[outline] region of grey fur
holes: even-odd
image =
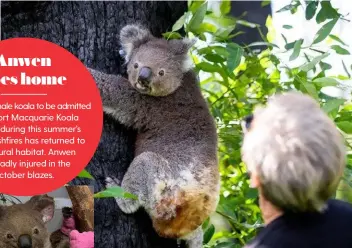
[[[52,248],[49,238],[49,233],[45,226],[46,223],[51,220],[54,214],[54,199],[46,195],[33,196],[27,203],[8,206],[0,206],[0,248],[19,248],[18,239],[21,235],[30,235],[32,242],[32,247],[39,248]]]
[[[217,137],[215,124],[200,90],[196,75],[190,68],[188,62],[188,51],[195,42],[186,39],[169,41],[155,38],[143,27],[132,25],[128,25],[121,30],[120,39],[126,53],[128,76],[129,80],[119,76],[105,74],[93,69],[89,69],[96,82],[102,96],[104,111],[115,117],[121,123],[138,131],[135,150],[135,158],[127,171],[121,184],[125,190],[138,196],[139,201],[116,198],[119,207],[126,213],[133,213],[140,207],[144,208],[152,218],[155,229],[161,236],[188,240],[188,246],[192,248],[201,248],[203,239],[200,225],[215,209],[218,201],[219,189],[219,178],[217,154]],[[142,67],[150,68],[152,72],[151,80],[147,84],[146,88],[140,88],[138,76]],[[121,185],[112,177],[107,179],[107,187]],[[164,75],[158,75],[162,69]]]

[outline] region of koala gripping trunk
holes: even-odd
[[[205,191],[200,192],[199,188],[194,190],[179,190],[176,197],[163,198],[156,207],[155,212],[160,213],[167,212],[166,208],[172,207],[175,211],[174,215],[170,218],[165,218],[160,215],[152,217],[153,225],[158,234],[163,237],[177,239],[182,238],[194,231],[209,217],[209,215],[215,211],[218,200],[218,194],[217,190],[209,191],[205,192]]]

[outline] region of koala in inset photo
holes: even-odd
[[[207,103],[202,95],[196,73],[192,70],[192,63],[188,55],[189,49],[194,45],[194,41],[186,39],[178,40],[168,40],[154,37],[147,29],[139,25],[127,25],[120,31],[120,39],[127,66],[128,79],[118,76],[103,73],[93,69],[89,69],[100,91],[105,112],[112,115],[117,121],[137,131],[137,137],[135,147],[135,157],[121,183],[115,177],[107,178],[107,187],[119,185],[127,191],[138,196],[138,200],[116,198],[119,207],[126,213],[132,213],[143,207],[151,217],[155,229],[160,236],[170,238],[186,240],[188,247],[197,248],[202,247],[203,235],[201,225],[215,210],[217,205],[220,187],[217,154],[217,134],[215,122],[210,113]]]
[[[53,218],[55,205],[53,198],[47,195],[40,195],[36,196],[33,196],[30,200],[25,203],[8,206],[0,206],[0,248],[51,248],[50,235],[45,225],[48,222]]]

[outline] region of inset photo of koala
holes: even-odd
[[[65,186],[46,194],[31,196],[18,196],[8,195],[0,193],[0,248],[94,248],[94,208],[93,189],[89,186]]]

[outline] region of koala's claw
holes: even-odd
[[[115,187],[120,185],[119,182],[119,180],[115,178],[107,177],[105,180],[106,188]]]

